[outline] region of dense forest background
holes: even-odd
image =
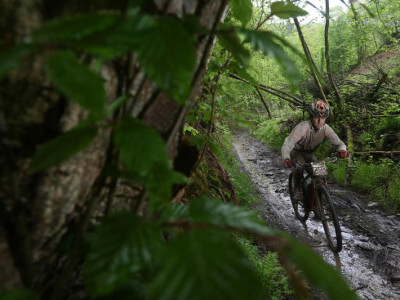
[[[356,297],[338,273],[308,248],[285,233],[269,229],[248,206],[254,196],[249,183],[241,172],[230,151],[230,136],[235,130],[248,129],[277,151],[294,125],[307,117],[307,106],[315,98],[326,99],[332,107],[330,124],[348,145],[352,158],[331,166],[331,176],[341,183],[372,194],[388,211],[400,210],[400,178],[398,156],[400,152],[399,51],[400,2],[385,0],[343,1],[348,9],[330,9],[328,0],[314,6],[301,1],[200,0],[178,1],[33,1],[1,0],[0,5],[0,81],[0,181],[0,216],[2,227],[0,234],[1,297],[5,299],[78,299],[94,298],[173,299],[247,299],[307,297],[312,285],[317,286],[333,299],[351,299]],[[316,21],[304,18],[311,9],[320,15]],[[319,148],[319,157],[330,155],[329,145]]]

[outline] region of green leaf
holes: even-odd
[[[264,234],[275,234],[275,231],[272,230],[265,226],[264,222],[252,211],[243,207],[223,203],[211,198],[203,197],[199,197],[190,201],[190,214],[189,221],[196,223],[202,223],[215,225],[224,227],[228,227],[245,231],[249,231]]]
[[[234,17],[238,20],[241,21],[243,27],[245,27],[250,20],[251,19],[253,6],[251,0],[233,0],[229,2],[229,3],[232,8],[232,12]]]
[[[287,241],[280,244],[280,252],[288,258],[301,271],[312,284],[322,289],[327,295],[329,299],[358,299],[354,291],[350,290],[347,284],[338,271],[328,264],[318,255],[309,248],[295,239],[284,233],[279,234]]]
[[[36,47],[31,45],[19,45],[8,49],[1,49],[0,52],[0,80],[12,69],[17,67],[19,63],[19,62],[23,57],[28,55],[36,49]]]
[[[40,298],[32,291],[27,289],[14,289],[16,290],[4,291],[0,291],[0,299],[3,300],[36,300]]]
[[[145,125],[138,120],[128,116],[124,116],[114,129],[114,141],[120,152],[120,156],[126,167],[130,171],[136,172],[142,176],[146,176],[152,171],[155,164],[162,166],[168,166],[168,155],[166,147],[162,139],[155,130]]]
[[[138,120],[125,116],[116,126],[114,132],[114,137],[115,143],[120,152],[120,157],[124,164],[130,178],[137,181],[145,186],[151,201],[151,208],[155,209],[160,203],[164,203],[170,199],[172,190],[173,183],[182,183],[186,180],[182,174],[173,171],[170,167],[168,153],[165,145],[158,133]]]
[[[110,104],[108,105],[107,110],[107,114],[110,115],[119,107],[128,100],[130,99],[127,95],[123,95],[118,98]]]
[[[151,299],[176,300],[199,299],[265,299],[260,283],[257,279],[250,263],[232,236],[228,233],[200,230],[193,230],[182,234],[159,253],[160,266],[161,268],[156,277],[147,288]]]
[[[195,35],[188,32],[185,28],[183,22],[178,19],[170,17],[165,17],[156,20],[155,25],[151,28],[144,32],[141,36],[140,42],[135,50],[136,50],[140,62],[144,68],[148,76],[154,81],[157,86],[179,103],[185,103],[188,99],[192,77],[196,61],[196,42]]]
[[[89,251],[87,257],[84,273],[86,286],[91,296],[104,295],[128,283],[133,283],[135,278],[139,273],[142,278],[148,276],[154,270],[153,261],[153,255],[160,243],[160,229],[153,224],[144,221],[134,214],[127,212],[120,212],[112,215],[96,228],[95,232],[88,236]]]
[[[94,116],[101,117],[104,108],[106,93],[101,78],[90,70],[89,68],[79,63],[79,62],[73,53],[69,51],[63,52],[56,52],[47,59],[47,71],[55,85],[63,94],[71,100],[76,102],[93,113]]]
[[[190,145],[195,146],[199,149],[202,149],[204,146],[206,142],[206,137],[203,135],[200,134],[195,136],[190,137],[189,141]]]
[[[291,87],[291,91],[294,92],[298,87],[300,80],[300,74],[294,62],[290,58],[281,45],[280,46],[281,39],[274,34],[270,32],[264,31],[255,31],[243,29],[239,29],[244,35],[246,39],[245,41],[250,43],[255,50],[258,50],[265,54],[275,58],[280,66],[285,75],[287,76]]]
[[[88,147],[95,136],[97,132],[97,128],[93,126],[79,126],[47,142],[39,147],[34,156],[30,169],[31,173],[43,170],[60,163]]]
[[[294,18],[300,16],[304,16],[308,14],[308,12],[298,7],[292,3],[288,2],[280,1],[276,2],[271,3],[271,14],[273,14],[279,17],[280,18],[285,19]]]
[[[33,39],[41,42],[58,42],[76,40],[81,40],[90,35],[115,25],[119,18],[118,15],[92,13],[87,14],[81,14],[55,19],[46,23],[40,28],[33,33]]]
[[[75,43],[74,46],[95,55],[99,55],[104,58],[111,58],[119,56],[129,51],[140,47],[142,36],[147,34],[150,29],[154,27],[156,23],[156,19],[150,16],[138,14],[133,16],[121,17],[115,25],[105,29],[105,30],[98,32],[86,37],[78,43]]]
[[[230,52],[231,52],[235,59],[239,62],[245,66],[248,66],[250,62],[250,54],[249,50],[244,47],[240,42],[239,38],[236,31],[234,30],[222,30],[224,31],[219,31],[217,35],[221,46],[228,50]]]

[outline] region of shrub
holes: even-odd
[[[267,143],[270,148],[275,151],[280,151],[281,148],[286,137],[289,133],[289,127],[286,131],[284,128],[286,126],[282,126],[282,118],[276,118],[262,121],[259,125],[253,132],[254,135],[262,141]]]
[[[352,184],[358,189],[362,191],[370,191],[374,190],[388,179],[390,172],[390,168],[389,164],[383,163],[378,164],[372,163],[358,162],[352,177]]]
[[[334,164],[332,163],[327,163],[330,176],[334,178],[336,182],[340,184],[344,184],[346,179],[347,167],[347,160],[339,160],[338,162]]]
[[[391,210],[396,211],[400,210],[400,177],[398,173],[398,177],[390,181],[389,180],[388,189],[388,206],[387,208]]]
[[[290,289],[285,271],[280,264],[276,253],[269,252],[265,255],[259,255],[257,246],[251,244],[249,240],[242,238],[238,241],[249,258],[255,269],[257,276],[265,289],[265,293],[268,299],[286,299],[290,295],[294,292]]]

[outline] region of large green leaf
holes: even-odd
[[[161,268],[153,282],[147,287],[151,299],[175,300],[218,299],[240,300],[245,299],[265,299],[266,295],[263,295],[262,287],[258,281],[250,263],[230,234],[226,233],[203,230],[194,230],[184,233],[159,252],[159,259]]]
[[[328,264],[319,256],[309,248],[295,239],[284,233],[279,234],[285,239],[285,242],[279,244],[280,252],[292,262],[305,276],[312,284],[322,289],[327,295],[329,299],[337,300],[346,299],[358,299],[354,291],[350,290],[347,284],[338,271]]]
[[[2,79],[7,72],[14,68],[18,66],[19,62],[23,57],[28,55],[33,51],[37,48],[36,47],[32,45],[20,45],[7,49],[1,49],[0,52],[0,80]]]
[[[281,45],[281,40],[274,34],[270,32],[266,31],[257,31],[242,29],[238,29],[243,33],[245,37],[245,41],[250,43],[255,50],[258,50],[265,54],[275,58],[279,64],[282,70],[287,77],[289,81],[291,87],[291,91],[294,92],[298,87],[300,80],[300,74],[297,67],[285,51]]]
[[[140,47],[142,36],[147,34],[147,31],[154,27],[156,23],[156,19],[146,15],[137,14],[137,15],[123,17],[114,25],[102,31],[94,33],[75,44],[74,46],[96,55],[107,58],[111,58],[122,55],[126,52]]]
[[[275,2],[271,3],[271,14],[273,14],[283,19],[296,18],[294,17],[304,16],[308,14],[308,12],[298,7],[297,6],[290,2],[278,1],[279,2]]]
[[[90,70],[89,68],[79,63],[75,55],[69,51],[65,51],[63,52],[57,52],[51,55],[47,60],[47,71],[57,88],[67,97],[71,100],[75,101],[85,108],[89,110],[94,116],[99,117],[103,114],[106,93],[101,78]]]
[[[94,233],[88,235],[89,250],[87,256],[84,273],[85,277],[85,282],[87,289],[92,296],[104,295],[129,283],[134,283],[135,278],[139,277],[143,279],[150,275],[154,267],[153,264],[154,260],[153,256],[161,241],[160,229],[153,224],[142,220],[137,216],[128,212],[119,212],[111,216],[99,226],[96,229]]]
[[[95,136],[97,132],[97,128],[94,126],[79,126],[47,142],[39,147],[35,154],[30,168],[30,172],[35,172],[43,170],[60,163],[86,148],[88,147]]]
[[[117,15],[92,13],[87,14],[82,14],[55,19],[46,23],[40,28],[34,32],[33,37],[36,40],[42,42],[64,42],[76,40],[81,40],[90,35],[115,25],[119,18]]]
[[[114,129],[114,138],[116,146],[119,148],[121,159],[129,171],[137,172],[140,176],[145,176],[151,172],[155,164],[162,166],[168,166],[168,153],[164,142],[157,132],[142,123],[138,120],[128,116],[124,116]]]
[[[188,99],[190,87],[196,61],[196,42],[195,35],[190,33],[185,29],[184,24],[181,20],[170,17],[165,17],[156,20],[155,25],[147,30],[141,33],[140,43],[135,50],[137,52],[139,60],[149,77],[155,82],[157,86],[163,90],[175,100],[181,103],[185,103]]]
[[[240,21],[241,21],[243,27],[247,25],[247,24],[250,20],[251,19],[253,6],[251,0],[233,0],[229,2],[229,3],[232,8],[232,12],[234,17]]]
[[[231,52],[234,58],[245,67],[249,65],[250,61],[250,54],[249,50],[245,48],[243,44],[241,44],[238,36],[236,31],[234,30],[222,30],[217,33],[218,38],[219,43],[220,41],[221,46],[228,50],[230,52]]]
[[[169,200],[173,183],[182,183],[185,179],[183,175],[172,170],[169,164],[169,160],[167,150],[163,140],[153,129],[143,124],[139,120],[126,116],[115,126],[114,137],[115,143],[119,150],[121,159],[124,164],[127,171],[133,174],[132,179],[137,180],[145,186],[149,194],[150,200],[154,200],[151,205],[159,203],[162,200]]]
[[[226,204],[211,198],[204,197],[200,197],[192,200],[191,199],[189,213],[190,213],[189,220],[195,223],[200,223],[211,224],[219,226],[232,228],[240,230],[263,234],[272,234],[276,232],[265,226],[264,222],[252,211],[243,207]]]

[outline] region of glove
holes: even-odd
[[[339,153],[339,157],[342,159],[343,159],[349,156],[349,152],[345,150],[341,150]]]
[[[291,168],[293,165],[291,160],[289,159],[285,159],[283,163],[283,166],[286,168]]]

